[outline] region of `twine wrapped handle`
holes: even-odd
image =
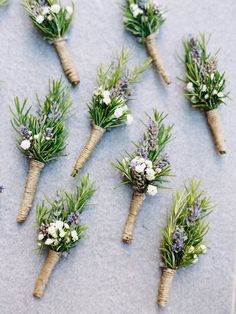
[[[166,70],[163,62],[157,47],[155,40],[155,36],[153,33],[145,38],[145,43],[147,51],[152,60],[154,65],[166,84],[171,84],[171,80]]]
[[[122,241],[126,243],[129,243],[133,238],[133,234],[137,218],[138,214],[144,200],[145,196],[145,194],[144,193],[140,193],[136,191],[133,193],[132,200],[130,206],[129,212],[125,225],[122,235]]]
[[[71,54],[68,48],[65,38],[57,38],[59,39],[54,39],[52,43],[54,46],[57,52],[59,57],[64,71],[66,75],[70,81],[73,85],[78,85],[80,82],[80,78],[75,64]]]
[[[157,302],[160,306],[165,307],[168,302],[173,281],[174,278],[176,273],[176,269],[164,268],[163,267],[163,271],[160,284],[158,295]]]
[[[215,143],[217,151],[221,154],[226,154],[226,144],[225,142],[223,130],[220,118],[218,111],[218,109],[214,109],[212,110],[206,111],[206,115],[208,123],[210,127]]]
[[[48,255],[42,267],[38,277],[36,281],[35,286],[33,291],[33,295],[36,297],[41,298],[43,294],[51,274],[54,268],[60,259],[61,255],[61,253],[57,252],[54,251],[49,249]]]
[[[21,223],[25,221],[28,215],[30,210],[31,210],[35,195],[37,187],[41,172],[45,165],[45,164],[35,160],[31,159],[29,162],[29,170],[27,180],[25,185],[23,197],[19,211],[17,217],[17,223]]]
[[[88,160],[91,156],[97,145],[100,141],[106,130],[106,129],[100,127],[94,124],[92,126],[92,130],[89,138],[86,144],[82,150],[78,158],[74,167],[74,169],[71,175],[74,177],[75,177],[77,173],[81,170],[84,165]]]

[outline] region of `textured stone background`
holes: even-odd
[[[0,97],[0,183],[6,187],[0,198],[1,249],[0,258],[0,314],[24,313],[138,314],[153,314],[161,312],[155,303],[160,277],[160,262],[159,245],[161,238],[160,229],[165,223],[165,208],[171,204],[171,191],[161,191],[159,195],[145,202],[139,217],[133,243],[129,246],[121,245],[120,238],[132,192],[126,187],[113,190],[120,182],[119,174],[109,164],[126,149],[132,149],[131,141],[138,140],[143,130],[139,120],[154,107],[169,114],[168,121],[175,124],[174,134],[176,138],[169,146],[168,151],[176,176],[171,183],[172,188],[182,188],[184,179],[194,176],[202,180],[217,206],[211,217],[211,228],[208,238],[211,249],[195,266],[178,272],[175,280],[169,305],[163,312],[171,314],[227,314],[232,312],[233,274],[235,243],[235,205],[236,161],[234,152],[236,144],[235,120],[236,110],[234,102],[236,95],[235,87],[236,65],[235,13],[236,5],[235,0],[219,1],[212,0],[180,1],[160,1],[169,8],[168,18],[158,38],[159,47],[174,82],[170,87],[165,87],[152,68],[143,77],[143,82],[137,86],[135,100],[131,103],[135,122],[131,127],[120,128],[107,133],[83,172],[90,172],[99,189],[93,200],[95,206],[90,207],[83,216],[84,222],[89,225],[86,239],[65,259],[61,261],[55,270],[42,300],[35,300],[31,294],[35,279],[44,260],[44,256],[39,256],[35,250],[35,213],[34,209],[25,224],[19,227],[15,221],[27,172],[27,161],[15,147],[15,135],[10,124],[9,106],[15,96],[27,97],[35,109],[35,92],[43,97],[47,91],[48,77],[59,77],[62,73],[58,59],[54,50],[33,27],[17,0],[12,0],[8,7],[0,9],[0,78],[1,82]],[[76,14],[70,34],[69,45],[74,54],[82,80],[80,87],[72,90],[75,113],[68,122],[68,156],[48,165],[42,175],[35,201],[41,201],[44,192],[53,197],[58,188],[72,188],[74,182],[70,175],[75,158],[85,142],[90,129],[86,105],[89,101],[95,84],[96,66],[101,62],[107,62],[121,46],[133,48],[133,59],[142,61],[146,57],[144,49],[122,28],[122,16],[119,1],[76,1]],[[182,88],[176,77],[181,75],[182,67],[176,56],[182,49],[181,41],[187,33],[197,34],[200,30],[213,34],[209,47],[213,51],[220,47],[220,69],[225,70],[232,101],[220,110],[228,143],[228,154],[224,157],[217,156],[204,116],[192,108],[182,95]]]

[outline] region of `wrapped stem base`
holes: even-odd
[[[206,115],[208,123],[210,127],[215,143],[217,151],[221,154],[226,154],[226,144],[225,142],[223,130],[218,111],[218,109],[214,109],[212,110],[206,111]]]
[[[35,286],[33,291],[33,295],[36,297],[41,298],[43,294],[51,274],[54,268],[60,259],[61,255],[61,253],[56,252],[52,250],[49,250],[48,255],[42,267],[38,277],[36,281]]]
[[[163,268],[163,271],[160,284],[158,295],[157,302],[160,306],[165,307],[167,304],[169,299],[170,293],[172,287],[174,276],[175,278],[176,271],[175,269],[165,268]]]
[[[147,51],[152,60],[154,65],[166,84],[171,84],[171,80],[164,66],[164,64],[161,57],[156,44],[155,40],[155,36],[153,33],[145,38],[145,43]]]
[[[122,241],[126,243],[129,243],[133,238],[133,234],[136,223],[137,217],[140,209],[144,200],[145,196],[145,194],[144,193],[140,193],[135,191],[133,194],[132,200],[130,206],[129,212],[125,225],[122,236]]]
[[[63,38],[58,38],[53,41],[53,44],[57,52],[59,57],[64,71],[66,75],[70,81],[73,85],[78,85],[80,82],[80,78],[75,64],[71,54],[68,48],[66,40]]]
[[[91,156],[97,145],[100,141],[106,130],[96,125],[92,125],[92,130],[89,138],[86,144],[82,150],[78,158],[74,167],[74,169],[71,175],[74,177],[75,177],[82,168],[87,161]]]
[[[31,210],[35,195],[40,176],[41,172],[45,165],[45,164],[35,160],[30,160],[29,163],[29,170],[27,180],[25,186],[23,197],[21,204],[20,209],[17,216],[17,223],[21,223],[25,221],[28,215],[30,210]]]

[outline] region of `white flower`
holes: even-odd
[[[204,98],[207,100],[209,97],[209,95],[207,93]]]
[[[64,223],[64,227],[67,229],[69,229],[70,228],[68,224],[66,223]]]
[[[194,258],[192,262],[192,264],[196,264],[198,261],[198,257],[195,253],[194,255]]]
[[[102,92],[103,100],[106,105],[109,105],[111,101],[110,94],[110,92],[106,90]]]
[[[147,168],[146,171],[146,179],[149,181],[151,181],[155,179],[155,171],[153,169],[149,168]]]
[[[127,124],[128,126],[132,124],[134,120],[133,116],[131,114],[127,114],[126,126]]]
[[[21,148],[25,150],[28,150],[30,148],[31,144],[29,140],[23,140],[20,145]]]
[[[148,185],[147,194],[152,196],[156,195],[158,191],[156,186],[152,185]]]
[[[49,14],[50,10],[49,12],[49,6],[48,8],[47,6],[43,8],[42,13],[44,15],[45,15]]]
[[[144,171],[146,167],[145,163],[141,164],[140,164],[135,167],[135,171],[139,173],[145,172]]]
[[[38,24],[42,24],[44,20],[44,16],[43,15],[39,15],[36,17],[36,21]]]
[[[59,235],[62,239],[65,235],[67,233],[63,230],[61,230]]]
[[[157,174],[161,173],[162,169],[157,167],[155,170],[156,170],[156,173],[159,173]]]
[[[207,252],[207,248],[206,245],[202,244],[201,246],[200,244],[200,248],[203,254],[205,254]]]
[[[208,86],[204,85],[201,87],[201,91],[204,92],[207,90],[207,87]]]
[[[191,97],[192,104],[193,103],[197,103],[197,100],[195,96]]]
[[[153,166],[152,161],[150,160],[146,160],[145,163],[148,168],[152,168]]]
[[[50,15],[48,15],[47,19],[50,21],[52,21],[52,16]]]
[[[59,4],[53,4],[50,9],[52,12],[57,14],[57,12],[58,14],[61,8]]]
[[[34,134],[34,139],[37,140],[39,139],[40,134],[36,134],[35,136]]]
[[[40,232],[38,236],[38,240],[41,241],[44,237],[43,233]]]
[[[50,224],[49,229],[48,227],[48,232],[52,237],[57,238],[56,227],[55,229],[55,224]]]
[[[45,241],[45,245],[49,245],[53,244],[54,240],[52,239],[48,239]]]
[[[99,87],[95,89],[93,93],[95,96],[98,96],[102,94],[103,90],[103,88],[101,87]]]
[[[62,229],[64,224],[63,221],[58,220],[57,222],[56,220],[55,227],[55,228],[61,230]]]
[[[132,12],[132,15],[135,17],[139,16],[138,15],[143,13],[143,10],[140,9],[137,4],[132,4],[131,3],[130,8]]]
[[[212,95],[216,95],[217,94],[217,90],[214,89],[212,93]]]
[[[123,114],[123,112],[122,108],[117,108],[114,113],[115,118],[120,118]]]
[[[144,163],[145,161],[145,159],[141,157],[138,157],[138,160],[140,163]]]
[[[78,236],[76,231],[74,230],[72,231],[71,232],[71,236],[73,240],[73,241],[77,241],[78,240]]]
[[[190,246],[188,252],[191,253],[194,251],[194,246]]]
[[[219,98],[223,98],[224,96],[223,92],[220,92],[217,94]]]
[[[69,16],[71,16],[73,13],[73,7],[71,6],[66,6],[66,10]]]
[[[192,92],[194,91],[193,83],[191,82],[189,82],[186,86],[187,91]]]
[[[211,77],[211,81],[212,80],[214,79],[214,73],[212,73],[210,77]]]

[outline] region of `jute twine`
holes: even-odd
[[[25,221],[28,215],[30,210],[31,210],[34,199],[37,186],[40,176],[40,174],[45,164],[35,160],[30,160],[29,163],[29,168],[28,175],[24,190],[23,198],[21,204],[20,209],[17,216],[17,223],[21,223]]]
[[[72,174],[73,178],[82,168],[86,162],[91,156],[97,145],[101,139],[106,130],[94,124],[92,126],[92,130],[89,138],[86,144],[82,150],[77,160],[73,170]]]
[[[157,70],[165,82],[165,83],[169,85],[171,82],[171,80],[164,66],[164,64],[161,57],[156,45],[155,39],[155,35],[153,33],[145,38],[145,43],[148,53],[152,60]]]
[[[221,154],[226,154],[226,144],[225,142],[223,130],[218,111],[218,109],[212,109],[214,110],[206,111],[206,115],[207,119],[209,125],[214,138],[215,143],[217,151]]]
[[[54,268],[58,262],[61,256],[61,253],[56,252],[52,250],[49,250],[48,255],[42,267],[38,277],[36,281],[35,286],[33,291],[33,295],[36,297],[41,298],[44,292],[45,288],[47,284],[51,274]]]
[[[160,306],[165,307],[168,302],[170,294],[170,290],[171,290],[174,277],[176,273],[176,270],[174,269],[167,268],[163,268],[163,271],[160,284],[159,291],[158,295],[157,302]]]
[[[122,236],[122,241],[126,243],[130,242],[133,238],[133,233],[135,226],[138,214],[144,200],[145,196],[145,194],[144,193],[140,193],[136,191],[133,194],[132,200],[130,206],[129,212],[125,225]]]
[[[72,84],[76,85],[80,83],[80,78],[75,64],[67,45],[66,40],[65,38],[60,38],[53,40],[53,42],[52,42],[58,54],[64,71],[68,78]]]

